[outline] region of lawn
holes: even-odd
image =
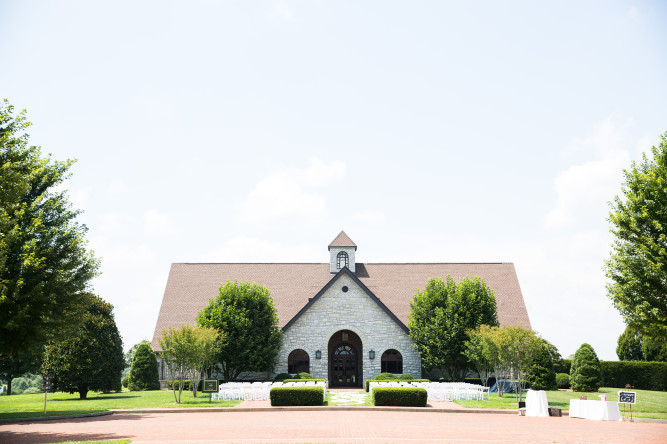
[[[89,392],[88,399],[80,400],[78,394],[58,393],[49,393],[47,405],[47,416],[68,415],[106,411],[113,409],[209,407],[233,407],[242,401],[215,401],[209,403],[209,395],[198,394],[198,398],[193,398],[192,393],[183,391],[180,404],[175,403],[172,391],[164,390],[156,391],[128,392],[104,394]],[[4,396],[0,396],[0,419],[23,417],[43,416],[44,402],[44,393]]]
[[[632,413],[633,417],[639,417],[661,419],[667,419],[667,392],[652,391],[644,390],[631,390],[637,392],[637,404],[632,406]],[[592,400],[599,400],[599,395],[606,393],[608,401],[617,400],[618,396],[617,394],[620,389],[616,388],[602,387],[599,391],[594,393],[563,391],[547,391],[547,398],[549,407],[560,408],[564,410],[569,410],[569,403],[570,399],[579,399],[580,396],[586,396]],[[470,408],[480,408],[513,409],[517,408],[517,401],[514,394],[506,394],[501,398],[496,394],[492,393],[490,401],[470,401],[460,400],[454,401],[459,405]],[[622,404],[619,406],[622,416],[630,416],[629,407]]]

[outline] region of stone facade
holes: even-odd
[[[336,273],[340,271],[337,267],[337,256],[339,252],[344,252],[348,254],[349,260],[348,269],[354,273],[355,271],[355,247],[329,247],[330,257],[330,273]]]
[[[405,330],[395,321],[347,274],[340,273],[329,288],[299,317],[285,330],[283,342],[274,373],[287,373],[289,354],[296,349],[303,349],[308,353],[310,362],[310,372],[314,377],[329,380],[329,340],[337,331],[348,330],[357,334],[361,340],[362,349],[357,351],[362,372],[360,384],[366,379],[375,377],[381,371],[381,356],[387,349],[395,349],[401,353],[403,361],[403,373],[408,373],[417,378],[421,377],[421,362],[419,354]],[[375,353],[375,359],[369,359],[369,353],[372,349]],[[321,359],[316,359],[317,350],[321,350]],[[347,287],[348,291],[344,292],[342,287]]]

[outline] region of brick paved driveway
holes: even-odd
[[[39,443],[72,440],[96,440],[130,438],[134,444],[145,442],[156,443],[191,442],[226,443],[441,443],[447,442],[460,443],[514,442],[519,443],[667,443],[667,424],[616,422],[601,422],[570,418],[530,418],[511,415],[459,413],[370,411],[328,411],[201,412],[197,413],[124,413],[101,417],[0,425],[0,443]]]

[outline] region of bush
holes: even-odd
[[[402,406],[425,407],[427,402],[427,392],[424,388],[390,387],[384,388],[375,388],[373,392],[373,401],[376,406]]]
[[[127,388],[128,388],[130,380],[130,376],[128,375],[122,379],[122,387]]]
[[[285,373],[281,373],[275,376],[273,381],[276,382],[283,381],[287,379],[294,379],[291,374]]]
[[[414,377],[412,375],[408,374],[402,374],[397,376],[397,379],[401,381],[410,381],[414,380]]]
[[[667,390],[667,363],[661,362],[629,361],[602,361],[601,363],[604,385],[608,387],[624,388],[626,384],[630,384],[634,389],[657,390],[663,391]]]
[[[275,387],[270,390],[270,400],[272,406],[315,406],[323,404],[324,392],[322,387]]]
[[[167,380],[166,383],[168,389],[173,390],[174,386],[178,389],[178,380]],[[183,389],[184,391],[188,391],[192,390],[192,381],[190,380],[184,380]],[[199,380],[198,382],[198,386],[197,390],[200,391],[202,390],[203,380]]]
[[[295,379],[313,379],[313,376],[310,374],[306,372],[301,372],[297,374],[296,374],[294,378]]]
[[[128,387],[131,391],[158,390],[160,389],[158,366],[155,354],[149,343],[145,342],[139,345],[135,352],[130,373],[130,379],[128,382]]]
[[[396,380],[397,378],[397,376],[395,374],[387,372],[385,372],[377,375],[374,379],[377,380]]]
[[[560,362],[554,362],[554,371],[557,373],[565,373],[569,375],[570,374],[571,366],[572,361],[569,359],[562,359],[558,361]]]
[[[556,375],[556,382],[557,386],[559,389],[564,388],[569,388],[570,386],[570,382],[569,375],[565,373],[559,373],[557,374]]]
[[[526,377],[533,390],[555,390],[557,387],[556,374],[553,367],[553,362],[546,345],[543,345],[537,353],[536,352],[531,362]]]
[[[570,374],[570,383],[573,391],[597,392],[602,383],[602,374],[599,360],[593,348],[585,342],[577,351],[572,362]]]

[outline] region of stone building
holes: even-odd
[[[531,327],[513,264],[507,263],[356,263],[357,245],[342,231],[329,245],[329,263],[270,263],[172,264],[152,342],[153,350],[160,351],[158,339],[164,329],[194,322],[197,314],[218,292],[220,285],[230,280],[254,282],[268,288],[273,299],[284,335],[277,365],[270,374],[307,372],[318,378],[325,378],[331,386],[361,386],[365,380],[385,371],[421,376],[420,356],[408,335],[409,302],[417,291],[424,288],[430,278],[452,276],[457,282],[466,276],[483,278],[496,295],[499,323]],[[161,364],[161,378],[164,379],[164,368]]]

